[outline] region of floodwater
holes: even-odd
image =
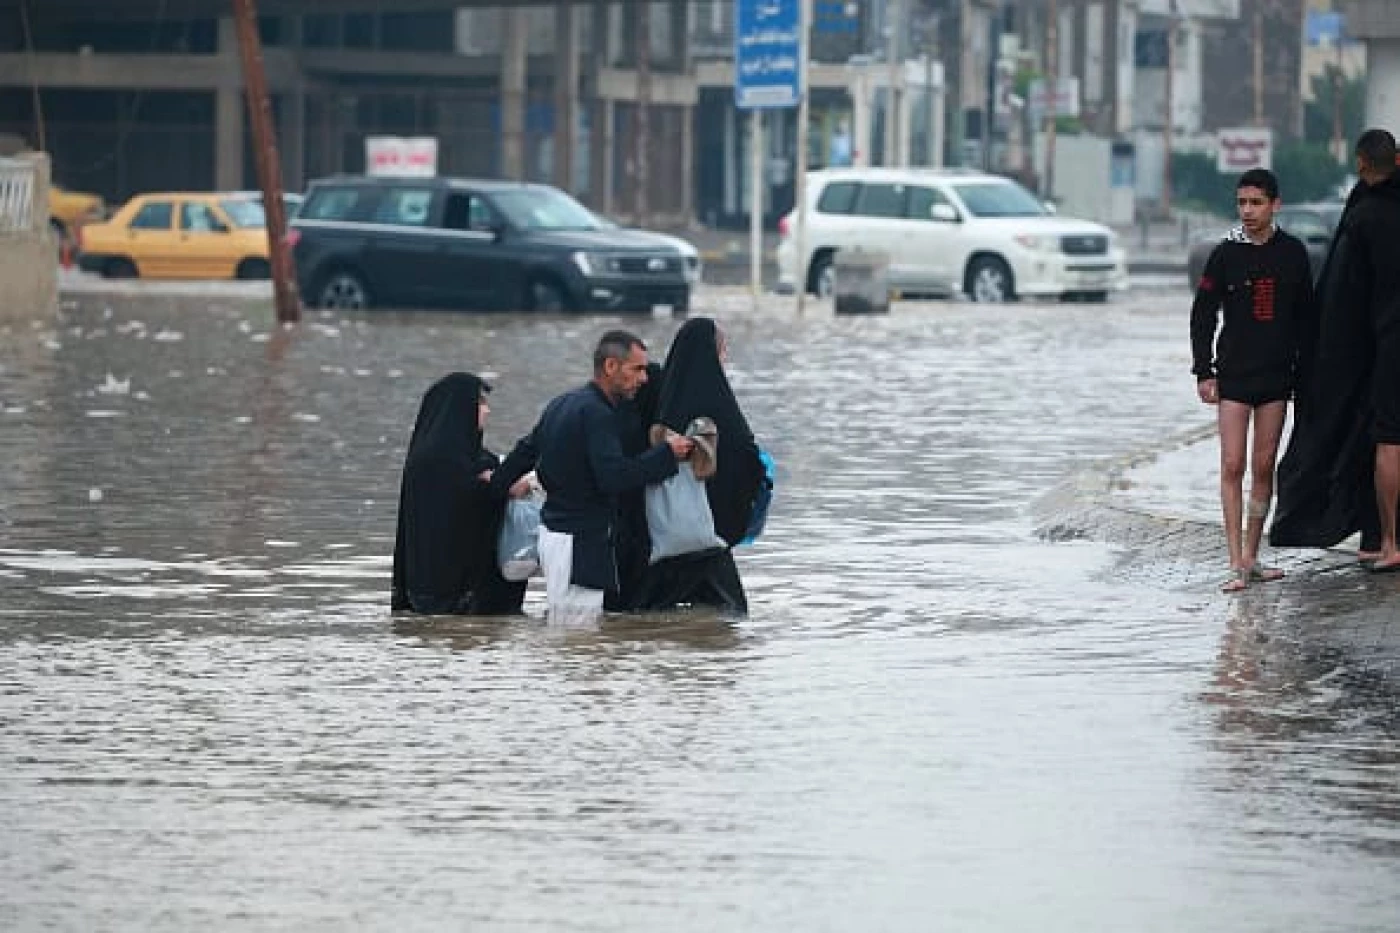
[[[597,632],[550,631],[533,590],[522,621],[393,618],[386,610],[399,466],[421,392],[453,368],[494,374],[492,447],[506,449],[551,395],[585,379],[592,340],[613,321],[397,315],[311,319],[296,331],[268,331],[262,306],[237,299],[83,295],[58,324],[0,333],[0,928],[20,930],[423,930],[1392,931],[1400,927],[1400,709],[1395,678],[1327,640],[1326,610],[1297,579],[1229,601],[1215,592],[1218,549],[1158,573],[1150,547],[1128,553],[1087,533],[1058,543],[1034,535],[1032,504],[1063,479],[1208,423],[1189,376],[1184,294],[1130,294],[1110,304],[988,308],[955,302],[900,306],[890,317],[852,320],[716,291],[698,302],[729,329],[733,380],[753,424],[781,467],[766,537],[738,557],[753,609],[738,623],[699,613],[608,620]],[[1395,585],[1376,593],[1380,638],[1394,637]],[[631,321],[661,355],[677,322]]]

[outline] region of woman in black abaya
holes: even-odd
[[[695,417],[708,417],[716,423],[718,438],[715,473],[705,483],[716,532],[727,544],[724,548],[666,559],[647,567],[633,597],[633,609],[666,609],[686,604],[711,606],[742,613],[747,611],[746,596],[730,550],[744,538],[766,475],[757,444],[724,372],[725,337],[711,318],[692,318],[677,333],[667,357],[656,394],[653,423],[682,434]]]
[[[408,449],[401,486],[392,580],[391,609],[437,614],[502,615],[520,613],[527,583],[510,583],[500,575],[495,547],[504,515],[505,503],[490,496],[485,478],[499,464],[499,457],[483,447],[483,431],[489,408],[485,399],[491,388],[476,375],[454,372],[435,383],[423,397]]]

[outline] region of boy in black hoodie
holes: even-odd
[[[1231,572],[1221,590],[1235,593],[1252,583],[1280,579],[1283,571],[1258,563],[1258,551],[1272,498],[1275,463],[1288,402],[1299,380],[1300,350],[1316,316],[1309,256],[1302,242],[1274,226],[1274,216],[1280,205],[1278,182],[1273,173],[1262,168],[1245,172],[1237,183],[1237,205],[1241,222],[1210,254],[1191,309],[1192,364],[1201,401],[1218,407],[1218,426],[1221,445],[1221,495]],[[1250,456],[1251,488],[1247,510],[1244,503],[1243,482],[1251,420],[1255,431]],[[1223,309],[1223,326],[1216,332]]]

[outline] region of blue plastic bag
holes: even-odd
[[[765,474],[759,490],[745,535],[739,544],[744,545],[752,544],[763,532],[772,500],[776,477],[776,463],[766,450],[759,448],[759,457],[764,468]]]

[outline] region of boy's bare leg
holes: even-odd
[[[1400,569],[1400,550],[1397,546],[1397,508],[1400,504],[1400,446],[1389,444],[1378,444],[1376,449],[1375,472],[1375,485],[1381,532],[1381,548],[1379,556],[1371,569],[1385,571]]]
[[[1251,483],[1249,501],[1246,510],[1246,529],[1243,556],[1244,566],[1253,569],[1256,565],[1264,528],[1271,503],[1278,449],[1286,415],[1286,402],[1279,401],[1258,406],[1253,409],[1253,432],[1251,458]],[[1271,568],[1254,573],[1256,579],[1278,579],[1282,573]]]
[[[1243,479],[1246,469],[1247,439],[1252,408],[1245,404],[1221,399],[1218,408],[1218,424],[1221,454],[1220,475],[1220,490],[1225,531],[1231,570],[1245,569],[1241,536],[1243,517]]]

